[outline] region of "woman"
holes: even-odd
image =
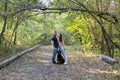
[[[65,60],[64,64],[68,64],[67,56],[66,55],[64,47],[64,42],[62,38],[62,34],[60,33],[58,41],[60,50],[63,55],[63,56]]]

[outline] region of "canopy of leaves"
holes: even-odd
[[[66,44],[76,45],[80,46],[84,45],[86,49],[97,49],[103,53],[104,53],[112,57],[114,57],[114,55],[119,53],[120,49],[120,21],[119,10],[120,4],[119,0],[49,0],[47,6],[43,0],[1,0],[0,3],[0,50],[1,48],[5,54],[9,51],[13,51],[14,48],[15,50],[16,51],[37,44],[50,44],[50,41],[54,31],[57,30],[57,31],[62,33],[63,34],[63,38]]]

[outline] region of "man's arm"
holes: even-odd
[[[53,48],[53,49],[57,49],[54,47],[54,41],[51,40],[51,44]]]

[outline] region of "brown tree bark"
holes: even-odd
[[[7,10],[8,4],[6,0],[4,8],[4,17],[3,15],[4,22],[1,33],[0,34],[0,44],[4,39],[4,33],[6,29],[7,23]]]
[[[14,42],[13,40],[14,45],[16,45],[17,35],[17,31],[16,29],[14,36]]]
[[[12,40],[15,34],[14,43],[16,42],[17,33],[17,29],[19,25],[19,18],[17,16],[17,20],[13,31],[11,37],[10,35],[10,39],[7,50],[9,50],[10,47],[12,43]]]

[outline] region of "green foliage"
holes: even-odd
[[[101,13],[99,15],[99,11],[100,12],[106,11],[103,13],[105,13],[111,9],[112,14],[117,13],[118,6],[116,5],[117,6],[112,5],[112,6],[109,10],[109,4],[110,0],[106,0],[102,2],[100,1],[102,0],[54,0],[53,6],[50,7],[59,8],[69,8],[68,12],[62,13],[53,13],[56,11],[56,12],[61,10],[51,10],[50,10],[38,12],[33,12],[37,10],[34,10],[30,9],[24,11],[24,5],[25,7],[26,5],[29,6],[32,2],[35,6],[38,1],[39,0],[0,0],[0,34],[2,31],[3,28],[4,30],[5,17],[7,17],[5,29],[2,39],[1,37],[0,49],[3,50],[3,53],[11,50],[15,51],[19,51],[34,45],[37,44],[43,44],[50,45],[51,39],[55,30],[63,34],[63,37],[65,44],[73,45],[82,46],[87,49],[91,49],[98,48],[97,50],[100,50],[102,39],[102,32],[101,27],[97,22],[89,13],[84,7],[80,5],[80,3],[84,5],[88,10],[92,11],[94,11],[90,13],[92,14],[100,21],[107,33],[113,41],[117,43],[118,45],[120,42],[120,30],[119,25],[120,20],[118,18],[118,23],[114,24],[110,23],[110,22],[103,19],[99,16]],[[114,22],[114,18],[108,15],[102,15],[102,17],[103,17]],[[83,9],[84,12],[80,11],[74,12],[76,11],[71,11],[71,8],[78,9]],[[116,49],[116,46],[115,48],[115,52],[118,57],[119,55],[119,49]],[[6,13],[5,15],[5,1],[8,1]],[[107,51],[107,48],[105,40],[103,45],[104,45],[105,51]],[[23,8],[23,11],[17,13],[16,11],[22,10]],[[41,15],[42,12],[46,12],[42,14]],[[111,44],[108,45],[111,47]],[[115,2],[119,3],[116,1],[115,1]],[[111,42],[109,41],[108,41],[109,43]],[[13,15],[14,12],[14,17]]]

